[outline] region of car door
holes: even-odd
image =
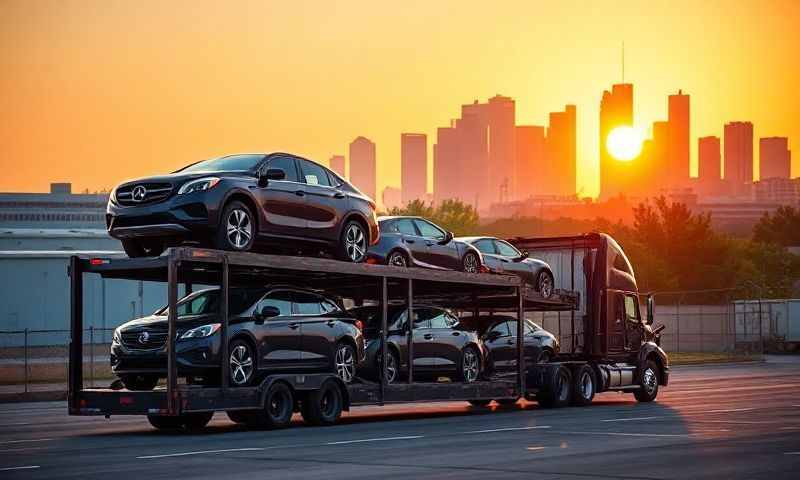
[[[495,239],[493,240],[497,253],[497,257],[502,264],[503,270],[508,273],[513,273],[522,277],[528,282],[532,284],[532,271],[530,265],[524,261],[515,261],[522,255],[519,251],[511,245],[504,241]]]
[[[625,296],[625,340],[626,342],[625,349],[627,353],[638,352],[642,342],[643,329],[637,295],[627,294]]]
[[[297,159],[301,173],[301,183],[305,183],[305,197],[306,235],[310,238],[319,239],[333,242],[338,240],[339,229],[343,215],[347,212],[348,200],[344,192],[331,182],[331,177],[323,167],[305,159]]]
[[[302,337],[301,341],[302,349],[302,361],[304,366],[311,368],[325,368],[332,365],[335,344],[337,336],[336,326],[338,321],[335,315],[328,315],[338,311],[338,307],[326,300],[322,296],[309,292],[296,291],[294,294],[293,311],[295,318],[301,325]]]
[[[280,315],[261,321],[257,321],[254,330],[258,344],[257,349],[259,353],[259,368],[270,370],[282,370],[296,368],[302,366],[301,331],[298,324],[292,315],[292,301],[291,292],[287,290],[272,290],[256,304],[256,311],[260,311],[264,306],[272,306],[278,309]]]
[[[251,187],[261,210],[259,214],[259,233],[270,236],[285,236],[300,237],[305,235],[307,224],[304,212],[306,202],[305,197],[305,185],[300,183],[295,159],[288,156],[271,157],[261,168],[262,172],[268,169],[280,169],[284,171],[286,177],[282,180],[269,180],[265,187],[255,186]]]
[[[459,321],[445,310],[431,308],[427,314],[430,318],[430,328],[427,334],[432,336],[431,340],[435,346],[436,350],[436,367],[440,370],[452,371],[456,370],[461,360],[461,352],[468,338],[466,333],[453,328]]]
[[[482,254],[484,264],[491,272],[498,273],[503,272],[505,269],[503,260],[497,253],[494,241],[488,238],[476,240],[473,244]]]
[[[431,330],[430,318],[431,310],[424,308],[415,308],[413,312],[414,322],[413,338],[413,367],[422,371],[436,371],[438,364],[437,357],[439,354],[437,345],[435,342],[435,336]]]
[[[424,260],[427,249],[425,239],[421,237],[412,219],[408,218],[399,218],[394,221],[394,224],[397,231],[401,236],[401,242],[403,242],[411,253],[415,261],[424,263],[426,267],[428,263]]]
[[[515,360],[515,342],[510,330],[508,321],[501,321],[492,326],[487,332],[484,338],[484,343],[489,351],[490,361],[493,367],[496,372],[505,372],[510,370],[514,366],[511,362]]]
[[[430,222],[423,219],[414,219],[414,223],[424,241],[426,248],[423,255],[423,261],[431,265],[441,268],[459,270],[461,269],[461,260],[455,242],[451,241],[443,245],[438,242],[445,240],[446,232]]]

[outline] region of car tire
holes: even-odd
[[[325,426],[334,424],[340,418],[344,405],[344,400],[342,392],[338,384],[334,381],[328,380],[317,390],[311,391],[302,402],[301,414],[305,422],[310,425],[319,426]]]
[[[587,406],[591,403],[596,392],[597,381],[594,371],[589,365],[582,365],[573,370],[572,389],[572,405],[579,406]]]
[[[334,372],[345,384],[349,384],[355,379],[357,363],[355,349],[349,343],[343,342],[339,342],[336,346],[334,354]]]
[[[237,338],[230,343],[228,351],[229,359],[229,382],[231,386],[238,387],[251,386],[256,376],[257,367],[254,349],[250,343],[242,338]]]
[[[462,271],[468,273],[479,273],[480,269],[480,261],[479,257],[476,253],[472,252],[467,252],[462,259]]]
[[[341,260],[353,263],[361,263],[365,261],[367,256],[367,250],[369,246],[369,234],[362,223],[354,220],[346,223],[343,229],[339,243],[337,256]]]
[[[398,355],[393,348],[387,348],[387,354],[386,381],[388,385],[396,382],[399,380],[399,360]],[[380,378],[383,373],[382,364],[380,357],[380,353],[379,351],[376,363],[377,374],[377,378]]]
[[[392,266],[400,267],[402,268],[409,267],[410,263],[406,254],[399,250],[395,250],[388,256],[387,261],[387,265]]]
[[[537,402],[544,408],[558,408],[568,406],[571,400],[572,384],[572,376],[570,371],[565,365],[559,365],[555,373],[547,379],[547,383],[541,391],[536,396]]]
[[[554,288],[554,279],[552,274],[546,270],[542,270],[538,275],[536,285],[536,289],[542,297],[546,299],[550,298],[553,294]]]
[[[264,397],[264,404],[263,409],[253,412],[245,421],[248,426],[252,428],[263,429],[279,429],[287,427],[290,425],[294,409],[294,397],[291,388],[285,383],[281,381],[275,381],[267,390]]]
[[[152,391],[158,383],[159,377],[155,375],[121,375],[120,379],[125,388],[132,391]]]
[[[474,407],[483,408],[487,407],[491,402],[491,400],[483,399],[474,399],[472,400],[468,400],[468,403]]]
[[[651,402],[656,399],[659,389],[659,369],[657,364],[653,360],[648,360],[645,364],[639,376],[639,380],[640,388],[634,391],[634,395],[637,401],[642,402]]]
[[[253,212],[248,206],[241,202],[235,200],[228,203],[223,210],[216,232],[213,239],[213,244],[216,249],[244,252],[251,251],[254,244],[257,233],[257,222]]]
[[[462,350],[461,357],[459,361],[457,376],[459,381],[465,383],[471,383],[477,381],[481,372],[481,361],[479,351],[473,346],[469,345]]]
[[[553,356],[549,349],[543,349],[539,355],[536,362],[537,364],[548,363],[552,360]]]

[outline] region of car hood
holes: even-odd
[[[151,315],[149,316],[132,320],[123,324],[118,328],[122,331],[132,329],[149,329],[166,330],[168,327],[168,317],[159,315]],[[177,323],[179,331],[203,325],[210,323],[214,323],[218,321],[217,315],[193,315],[187,316],[179,317]]]
[[[250,176],[245,172],[175,172],[169,174],[130,179],[120,183],[117,188],[133,184],[148,183],[169,183],[176,186],[184,183],[190,180],[212,176],[220,177],[243,176]]]

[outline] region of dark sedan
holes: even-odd
[[[487,371],[494,373],[515,372],[517,367],[517,333],[518,323],[515,317],[500,315],[486,315],[477,317],[462,317],[460,321],[463,328],[468,328],[477,331],[487,351]],[[559,354],[560,346],[557,338],[552,334],[533,322],[526,319],[523,325],[524,333],[524,355],[528,366],[538,363],[547,363]]]
[[[458,270],[471,273],[477,273],[483,271],[483,264],[480,252],[476,248],[465,242],[455,240],[452,233],[447,231],[427,220],[419,217],[399,216],[378,217],[381,234],[380,241],[368,250],[367,263],[382,264],[404,267],[418,267],[436,269]]]
[[[462,329],[456,316],[444,309],[428,306],[414,306],[413,359],[414,376],[428,377],[441,375],[448,376],[457,381],[469,383],[477,380],[483,371],[485,364],[485,351],[476,333]],[[387,380],[390,384],[408,373],[408,346],[407,308],[403,306],[390,306],[388,310],[387,325]],[[365,322],[364,335],[366,339],[366,359],[361,369],[368,377],[379,379],[381,353],[380,344],[380,308],[375,306],[355,308],[350,311],[351,315]]]
[[[364,359],[364,342],[359,323],[347,314],[335,301],[316,292],[278,286],[262,288],[234,288],[229,291],[229,356],[224,365],[230,372],[231,386],[244,386],[254,384],[262,372],[285,372],[308,373],[319,371],[334,371],[347,383],[354,379],[357,365]],[[178,374],[193,382],[218,383],[221,368],[219,324],[220,289],[213,288],[196,292],[181,299],[177,306],[177,323],[178,337],[176,343]],[[112,370],[129,390],[151,390],[166,373],[167,312],[165,307],[148,317],[130,321],[117,328],[113,335],[110,358]]]
[[[504,274],[514,274],[520,276],[524,282],[529,284],[545,298],[549,298],[554,290],[554,277],[550,265],[544,261],[528,257],[528,252],[521,252],[509,243],[503,240],[491,237],[460,237],[455,240],[472,245],[481,252],[485,266],[490,272]]]
[[[353,262],[362,262],[370,245],[378,240],[379,234],[375,214],[375,203],[335,173],[312,161],[287,153],[231,155],[192,164],[172,174],[124,182],[113,190],[108,203],[106,219],[109,235],[121,240],[124,250],[130,257],[157,256],[168,246],[190,241],[225,250],[249,251],[260,245],[266,245],[292,253],[305,250],[312,252],[331,251],[340,259]]]

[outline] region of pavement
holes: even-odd
[[[0,404],[0,479],[35,478],[125,479],[263,477],[291,479],[429,478],[654,479],[687,478],[797,479],[800,465],[800,363],[792,360],[740,365],[680,367],[673,369],[670,386],[662,389],[656,403],[637,404],[631,394],[605,393],[597,396],[592,406],[547,410],[539,408],[535,402],[522,402],[514,407],[479,409],[457,402],[355,408],[333,427],[305,427],[297,417],[293,428],[277,431],[248,431],[228,421],[224,414],[216,414],[207,430],[197,433],[166,433],[153,430],[143,417],[69,417],[64,402]]]

